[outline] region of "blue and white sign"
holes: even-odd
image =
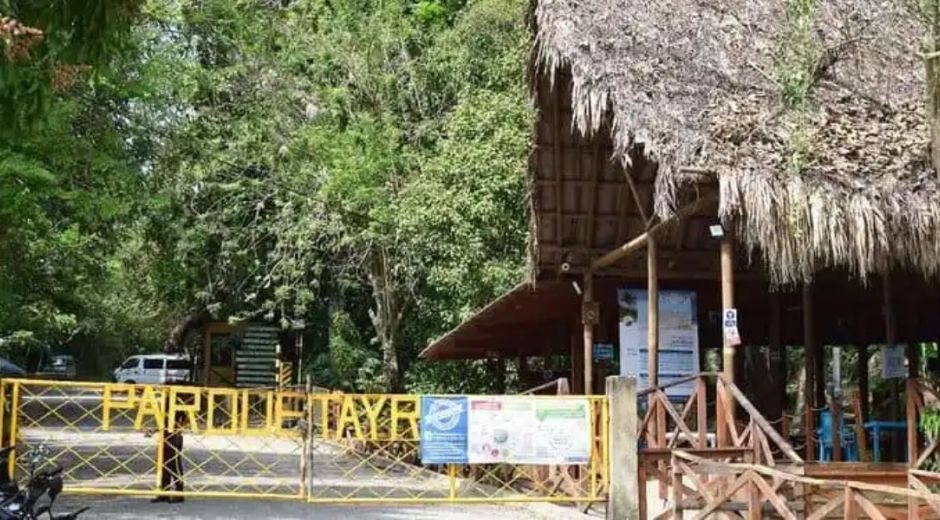
[[[699,372],[699,355],[696,292],[681,290],[659,292],[659,364],[658,369],[659,383],[664,384]],[[634,289],[618,289],[619,314],[620,364],[621,375],[636,378],[638,389],[645,389],[648,384],[647,320],[648,298],[646,290]],[[666,388],[666,393],[669,397],[679,399],[688,397],[694,390],[694,381]]]
[[[421,419],[420,440],[421,460],[423,464],[464,464],[468,462],[468,399],[464,397],[438,397],[422,396],[421,401]]]

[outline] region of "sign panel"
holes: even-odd
[[[420,442],[421,460],[423,464],[445,464],[450,463],[463,464],[468,462],[468,399],[464,397],[435,397],[423,396],[421,400],[421,423]]]
[[[605,343],[600,344],[593,344],[593,358],[595,362],[602,361],[609,361],[613,360],[613,344]]]
[[[723,332],[725,339],[730,346],[737,346],[741,344],[741,341],[738,328],[738,316],[737,309],[733,308],[725,309],[723,315]]]
[[[904,345],[886,345],[881,347],[882,375],[882,379],[902,378],[906,376]]]
[[[588,399],[549,399],[517,397],[470,397],[469,401],[468,458],[470,463],[557,464],[586,464],[591,460],[591,408]]]
[[[659,304],[660,345],[659,350],[659,383],[664,384],[699,372],[699,355],[696,296],[694,291],[660,291]],[[619,314],[620,366],[621,375],[637,378],[638,390],[648,387],[647,338],[647,291],[636,289],[618,289]],[[665,389],[668,396],[677,398],[688,397],[694,390],[694,381]]]

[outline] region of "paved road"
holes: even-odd
[[[279,502],[219,500],[189,500],[182,504],[151,504],[148,499],[116,497],[85,497],[65,496],[56,511],[63,512],[85,505],[93,508],[82,518],[108,520],[135,520],[139,519],[176,520],[260,520],[344,519],[353,518],[360,520],[401,520],[410,519],[421,520],[442,519],[465,520],[495,520],[528,519],[544,520],[586,518],[571,510],[546,505],[529,508],[521,506],[471,505],[456,506],[446,505],[413,506],[409,505],[383,506],[341,506]]]

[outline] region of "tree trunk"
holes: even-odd
[[[177,353],[181,350],[187,332],[202,322],[207,316],[205,309],[194,309],[187,313],[170,332],[169,336],[165,341],[162,348],[163,352],[170,354]]]
[[[377,248],[372,255],[370,263],[369,281],[372,287],[375,309],[370,310],[370,317],[376,332],[383,354],[383,368],[386,385],[389,391],[396,392],[401,390],[399,351],[400,333],[400,326],[403,304],[397,293],[396,286],[389,273],[387,254],[384,248]]]

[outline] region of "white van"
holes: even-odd
[[[114,371],[114,380],[119,383],[138,384],[160,384],[172,382],[184,382],[189,380],[191,363],[187,357],[162,354],[152,354],[150,355],[138,355],[129,357],[121,366]]]

